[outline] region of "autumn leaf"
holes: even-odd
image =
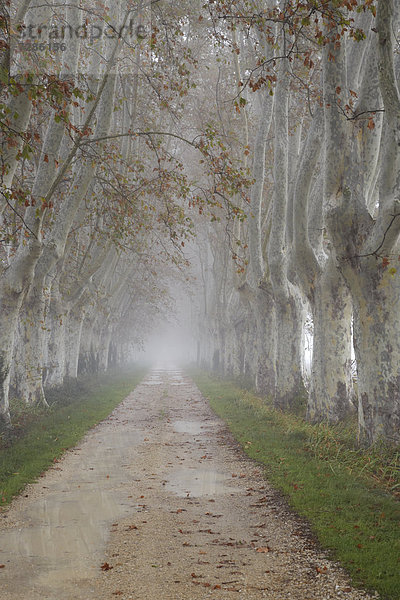
[[[270,548],[268,546],[266,547],[260,547],[256,549],[256,552],[259,553],[266,553],[270,552]]]
[[[326,573],[328,569],[327,568],[326,566],[321,567],[317,566],[316,565],[316,569],[317,573],[324,574]]]
[[[109,571],[109,570],[113,569],[113,566],[110,566],[108,562],[104,562],[101,566],[101,570],[105,571]]]

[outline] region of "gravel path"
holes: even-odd
[[[292,514],[278,494],[264,481],[259,467],[244,456],[221,421],[217,419],[191,380],[176,371],[159,370],[151,373],[104,422],[90,432],[78,447],[68,453],[0,515],[0,600],[109,600],[113,598],[141,600],[195,600],[200,598],[293,600],[366,599],[372,596],[352,588],[345,574],[318,549],[302,521]]]

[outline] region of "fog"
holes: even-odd
[[[196,360],[195,347],[195,341],[193,336],[182,324],[168,324],[157,328],[146,342],[143,350],[139,355],[139,359],[157,368],[165,368],[169,369],[174,367],[186,365]]]

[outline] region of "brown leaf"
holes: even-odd
[[[316,565],[316,569],[317,573],[324,574],[326,573],[328,569],[327,568],[326,566],[321,567],[317,566]]]
[[[113,567],[114,566],[110,566],[109,563],[105,562],[101,565],[101,569],[104,571],[107,571],[112,569]]]
[[[270,552],[270,548],[267,546],[265,547],[260,547],[256,549],[256,552],[261,553],[266,553]]]
[[[6,568],[5,567],[5,565],[4,564],[0,564],[0,569]]]

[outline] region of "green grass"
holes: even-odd
[[[88,430],[106,418],[140,381],[145,372],[135,368],[128,371],[118,372],[97,378],[90,378],[50,392],[46,395],[51,409],[36,408],[28,409],[17,400],[11,401],[11,413],[14,426],[14,433],[10,441],[0,438],[0,506],[4,506],[10,502],[13,497],[21,492],[27,484],[34,481],[69,448],[74,447]]]
[[[335,427],[309,424],[297,415],[283,413],[274,409],[271,404],[249,392],[240,389],[231,383],[214,378],[194,370],[191,375],[201,391],[209,400],[214,411],[227,422],[228,426],[247,454],[264,466],[266,478],[277,488],[282,491],[295,511],[305,517],[322,545],[330,550],[333,557],[341,562],[349,572],[355,585],[378,591],[383,599],[400,599],[400,508],[397,495],[399,488],[399,449],[377,448],[370,450],[360,450],[354,443],[354,424],[349,423]]]

